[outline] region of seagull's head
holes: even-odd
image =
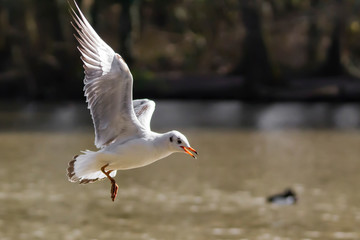
[[[194,158],[196,158],[197,152],[196,150],[191,147],[187,139],[183,134],[179,132],[174,130],[174,131],[169,132],[168,137],[168,141],[170,149],[174,152],[183,152],[187,154],[188,154]]]

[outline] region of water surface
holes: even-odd
[[[106,181],[83,185],[67,182],[65,171],[68,161],[81,150],[94,149],[92,127],[86,108],[81,104],[47,105],[29,104],[25,105],[3,106],[0,115],[0,149],[2,166],[0,170],[0,239],[162,239],[166,240],[256,239],[360,239],[360,194],[358,190],[360,162],[359,106],[355,104],[285,104],[251,105],[234,102],[159,102],[155,113],[153,125],[155,130],[164,131],[175,128],[184,132],[194,147],[199,150],[200,158],[195,160],[184,154],[175,154],[148,167],[120,172],[116,178],[120,188],[117,200],[113,203],[110,198],[110,183]],[[288,187],[294,188],[300,200],[296,205],[286,206],[269,205],[265,200],[267,196],[280,191]]]

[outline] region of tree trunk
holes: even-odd
[[[344,69],[341,62],[341,31],[342,25],[340,21],[341,20],[335,20],[334,28],[331,37],[331,43],[327,51],[327,55],[326,60],[323,66],[321,71],[323,75],[332,76],[342,75],[344,73]]]
[[[344,74],[345,72],[341,62],[341,36],[342,30],[344,26],[344,17],[342,5],[341,0],[337,0],[337,7],[338,11],[333,21],[333,30],[331,36],[331,42],[329,48],[328,48],[325,62],[322,68],[321,69],[321,73],[324,75],[331,76],[335,76]]]
[[[37,0],[38,18],[37,22],[40,23],[40,27],[38,28],[42,30],[42,31],[46,31],[48,33],[45,35],[49,35],[52,39],[53,40],[61,42],[65,40],[62,34],[62,29],[59,16],[59,11],[60,13],[56,0]]]
[[[311,15],[310,17],[310,21],[308,31],[307,53],[307,63],[306,63],[308,71],[313,72],[318,64],[318,54],[317,54],[320,41],[320,36],[319,29],[317,25],[317,19],[315,16]],[[319,2],[318,0],[314,0],[312,1],[311,2],[311,13],[315,11],[318,6]]]
[[[133,0],[123,0],[121,4],[122,4],[122,10],[119,21],[120,21],[119,27],[120,37],[120,48],[122,56],[130,67],[133,63],[132,44],[131,32],[132,34],[132,26],[130,10]]]
[[[251,0],[239,0],[241,8],[242,20],[246,30],[246,36],[244,41],[244,45],[240,48],[244,51],[242,62],[242,66],[238,68],[241,68],[246,80],[246,86],[247,90],[253,93],[257,91],[259,85],[273,85],[275,82],[275,80],[267,50],[263,36],[262,32],[261,19],[259,15],[255,1]]]

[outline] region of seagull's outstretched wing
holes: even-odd
[[[139,99],[137,100],[133,100],[133,105],[135,113],[138,119],[144,128],[149,131],[151,130],[150,126],[150,122],[154,111],[155,109],[155,102],[151,100],[147,99]]]
[[[135,114],[132,102],[132,96],[133,78],[127,65],[119,54],[115,53],[98,35],[86,19],[74,0],[79,15],[72,9],[74,23],[72,23],[78,34],[76,37],[80,45],[78,48],[81,53],[81,58],[84,64],[85,75],[84,82],[84,91],[93,120],[95,131],[95,145],[99,148],[103,147],[114,141],[123,141],[138,136],[140,132],[144,128],[140,123]]]

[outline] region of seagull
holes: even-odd
[[[84,93],[93,122],[95,131],[95,145],[99,151],[82,151],[80,155],[76,155],[68,165],[67,172],[68,180],[82,184],[91,183],[106,178],[110,179],[111,187],[111,200],[115,200],[118,190],[118,186],[114,180],[117,170],[124,170],[142,167],[166,157],[175,152],[182,152],[196,158],[197,151],[191,147],[186,137],[181,133],[175,130],[164,133],[158,133],[151,130],[150,125],[151,118],[155,109],[155,102],[148,99],[133,100],[132,92],[133,86],[133,77],[124,59],[102,40],[89,23],[74,0],[77,12],[70,6],[70,13],[73,19],[72,25],[76,31],[75,37],[79,43],[78,50],[80,51],[85,75],[84,80]]]

